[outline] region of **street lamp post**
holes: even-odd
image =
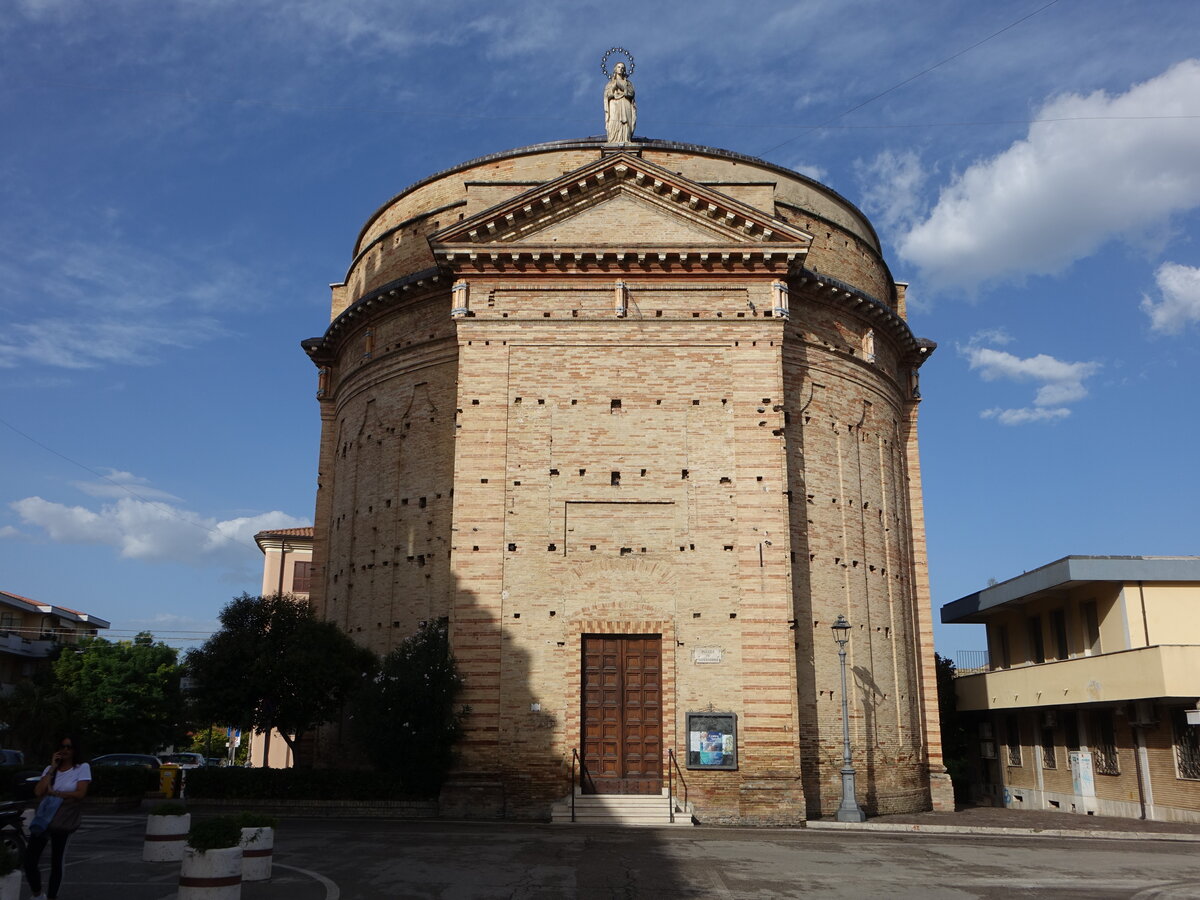
[[[862,822],[866,820],[866,815],[858,805],[856,798],[855,783],[856,772],[853,766],[849,731],[847,682],[846,677],[846,646],[848,642],[851,625],[844,616],[839,614],[837,620],[832,626],[840,660],[843,737],[843,764],[840,771],[842,782],[842,795],[841,804],[836,814],[836,822]]]

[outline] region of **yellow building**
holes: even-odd
[[[255,535],[255,542],[264,555],[263,578],[261,596],[290,595],[301,601],[308,601],[311,581],[313,533],[312,527],[265,530]],[[253,732],[242,738],[250,741],[249,759],[252,766],[272,768],[290,768],[294,763],[292,750],[277,731],[272,730],[268,738],[264,732]]]
[[[983,671],[961,675],[956,681],[958,709],[971,715],[977,756],[972,788],[976,794],[1015,807],[1155,819],[1200,822],[1200,623],[1200,557],[1104,557],[1070,556],[948,604],[940,610],[943,623],[981,623],[986,625],[989,663]]]

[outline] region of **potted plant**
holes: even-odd
[[[178,900],[236,900],[241,897],[242,869],[241,827],[238,820],[231,816],[221,816],[199,821],[190,827],[181,867]]]
[[[22,874],[20,870],[20,860],[17,854],[6,844],[0,842],[0,900],[19,900],[22,887]]]
[[[151,808],[148,815],[143,854],[143,861],[154,862],[182,861],[191,821],[191,817],[183,803],[173,802],[164,802]]]
[[[274,831],[278,823],[277,817],[251,812],[243,812],[238,818],[241,829],[241,844],[243,853],[242,872],[243,881],[261,881],[270,879],[272,870]]]

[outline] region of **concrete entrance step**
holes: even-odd
[[[571,818],[571,800],[569,796],[555,803],[552,809],[552,823],[637,826],[692,826],[691,810],[685,810],[677,797],[674,801],[676,807],[674,824],[670,820],[670,799],[664,795],[575,795],[575,822]]]

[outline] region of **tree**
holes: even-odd
[[[97,754],[115,751],[148,753],[180,740],[185,733],[177,649],[161,642],[155,642],[152,634],[142,631],[131,641],[114,642],[101,638],[89,638],[64,648],[52,665],[53,681],[64,702],[71,724],[88,738],[90,752]]]
[[[454,705],[463,684],[449,646],[447,626],[439,622],[424,622],[418,631],[385,657],[375,678],[360,690],[353,702],[353,734],[367,756],[378,770],[398,773],[406,790],[417,795],[433,795],[440,789],[453,760],[453,747],[462,733],[462,721],[468,709]]]
[[[969,733],[957,708],[957,698],[955,684],[956,667],[952,660],[935,653],[935,661],[938,691],[940,728],[944,763],[955,787],[956,794],[962,794],[965,790],[968,777],[968,761],[970,746]]]
[[[295,755],[297,743],[305,733],[334,716],[353,688],[375,669],[375,656],[357,645],[333,623],[317,619],[311,607],[288,596],[254,597],[244,594],[228,603],[219,616],[222,628],[185,659],[188,671],[194,681],[197,710],[206,721],[227,722],[242,729],[278,730]]]

